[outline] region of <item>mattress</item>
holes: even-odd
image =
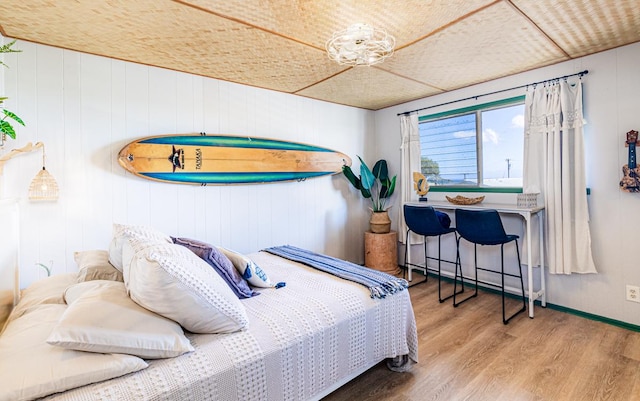
[[[196,351],[173,358],[150,360],[146,369],[113,379],[54,394],[44,399],[51,400],[305,400],[319,399],[352,378],[387,358],[405,356],[409,363],[418,363],[418,346],[416,324],[408,290],[401,291],[382,299],[371,299],[369,290],[363,286],[265,252],[258,252],[249,255],[268,275],[273,281],[286,282],[286,286],[278,289],[258,289],[261,295],[242,300],[249,318],[249,329],[229,334],[186,334]]]

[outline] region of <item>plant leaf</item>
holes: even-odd
[[[9,122],[2,120],[0,120],[0,133],[1,133],[5,134],[13,139],[16,139],[16,135],[15,131],[13,127]]]
[[[25,126],[23,120],[14,113],[6,109],[3,109],[3,111],[6,117],[13,119],[13,120],[22,125]]]
[[[4,45],[0,46],[0,53],[4,53],[21,52],[21,50],[16,50],[11,48],[16,42],[16,40],[11,41],[11,42]]]
[[[358,157],[361,163],[360,169],[361,175],[360,180],[361,178],[362,188],[369,190],[374,186],[375,182],[375,177],[369,168],[359,155]]]
[[[395,189],[396,181],[397,176],[394,176],[391,180],[391,182],[388,191],[388,195],[386,196],[390,197],[393,194]]]
[[[385,198],[389,196],[388,193],[390,184],[390,180],[387,178],[388,179],[381,180],[380,183],[380,198]]]
[[[361,180],[357,177],[355,175],[349,165],[345,165],[341,168],[343,173],[349,181],[356,189],[360,189],[362,188],[361,184]]]
[[[21,52],[21,50],[16,50],[11,48],[16,42],[16,40],[13,40],[13,41],[7,44],[0,46],[0,53],[10,53]],[[0,60],[0,65],[2,65],[8,68],[8,65],[1,61]]]
[[[370,190],[369,190],[365,188],[361,188],[360,191],[364,198],[371,198],[372,194],[371,194]]]
[[[374,176],[381,180],[382,181],[388,178],[388,168],[386,160],[382,159],[378,161],[377,161],[375,165],[374,164],[373,172]]]
[[[387,178],[383,179],[381,179],[381,183],[380,198],[387,198],[391,196],[394,192],[396,181],[396,177],[398,176],[395,176],[391,179]]]

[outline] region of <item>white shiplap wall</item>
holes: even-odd
[[[10,98],[6,106],[26,120],[27,127],[19,130],[17,140],[8,145],[8,149],[40,140],[46,144],[47,168],[57,179],[62,191],[57,203],[33,203],[26,200],[28,184],[40,167],[40,154],[25,155],[11,161],[5,168],[3,197],[19,197],[22,216],[20,258],[22,288],[44,275],[44,270],[35,267],[35,263],[53,264],[54,274],[76,270],[73,251],[107,248],[113,222],[151,225],[171,235],[196,238],[243,252],[252,252],[271,245],[292,244],[358,262],[363,260],[362,234],[366,226],[366,208],[341,174],[292,183],[205,187],[157,183],[132,176],[117,164],[116,155],[126,143],[143,136],[176,133],[202,132],[265,137],[308,143],[342,151],[353,157],[374,152],[364,139],[374,134],[374,116],[373,112],[162,69],[18,41],[17,46],[23,53],[6,55],[4,61],[12,67],[4,72],[4,90]]]
[[[625,301],[625,284],[640,286],[640,263],[638,257],[638,228],[640,224],[640,194],[630,194],[619,190],[618,183],[622,176],[621,167],[627,163],[628,152],[624,145],[626,133],[631,129],[640,130],[640,42],[631,45],[478,85],[441,95],[389,108],[376,112],[376,128],[379,157],[387,158],[393,165],[399,165],[399,127],[397,113],[421,108],[574,73],[587,69],[589,73],[584,79],[584,109],[587,122],[585,127],[587,184],[592,191],[588,199],[590,212],[593,255],[599,275],[547,275],[548,302],[558,305],[640,326],[640,303]],[[478,98],[478,104],[525,93],[523,89],[497,95]],[[515,203],[515,195],[487,194],[487,201]],[[521,229],[517,221],[507,221],[508,230]],[[450,108],[464,107],[476,103],[469,101],[446,106]],[[444,193],[430,193],[429,198],[444,199]],[[427,114],[447,109],[442,107],[429,110]]]
[[[6,105],[26,120],[28,127],[19,129],[19,138],[7,147],[19,147],[30,141],[46,142],[47,167],[58,179],[63,194],[57,203],[30,203],[25,199],[28,184],[39,168],[40,154],[21,155],[6,165],[1,197],[20,197],[21,231],[20,263],[22,288],[45,275],[34,263],[53,264],[54,274],[75,270],[73,251],[107,247],[113,222],[150,224],[173,235],[189,236],[248,252],[272,245],[290,243],[362,263],[362,232],[368,227],[365,205],[341,176],[315,179],[306,182],[230,187],[205,187],[162,184],[136,178],[125,172],[116,162],[116,154],[127,142],[145,135],[198,132],[250,135],[311,143],[362,156],[370,162],[386,157],[392,171],[399,171],[400,133],[396,113],[589,69],[584,90],[588,184],[593,192],[589,198],[594,256],[600,275],[547,276],[549,302],[640,326],[640,304],[624,301],[625,284],[640,285],[640,264],[635,256],[640,195],[619,192],[618,183],[628,153],[623,146],[626,131],[640,128],[640,72],[640,43],[375,112],[361,110],[206,78],[28,43],[18,42],[22,53],[3,56],[11,68],[0,71],[0,90],[10,98]],[[392,218],[396,227],[397,198],[394,194]],[[504,196],[491,195],[493,201],[516,202]],[[0,234],[9,235],[4,227],[0,221]],[[483,102],[500,98],[496,96],[479,99]],[[508,226],[517,229],[517,222],[508,222]]]

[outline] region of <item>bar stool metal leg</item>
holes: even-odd
[[[438,256],[439,254],[438,261],[438,292],[439,302],[442,303],[447,300],[451,298],[455,298],[456,293],[461,294],[464,290],[464,284],[462,286],[461,291],[457,292],[456,280],[457,274],[457,261],[456,264],[456,268],[454,274],[454,291],[449,295],[443,298],[442,295],[441,282],[442,278],[441,269],[441,264],[442,260],[440,256],[441,254],[441,236],[438,236]],[[456,237],[456,243],[457,241],[457,235]],[[456,255],[456,259],[458,258]],[[465,283],[462,281],[463,284]]]
[[[456,295],[462,294],[464,291],[464,278],[462,273],[462,269],[460,255],[459,247],[460,241],[462,237],[457,238],[456,274],[454,277],[454,287],[453,302],[453,306],[456,307],[472,298],[476,297],[478,294],[478,285],[477,262],[477,252],[475,252],[476,246],[474,243],[475,265],[475,288],[474,293],[461,300],[460,301],[456,300]],[[458,268],[460,273],[461,291],[457,291],[457,277]]]
[[[404,266],[405,268],[403,272],[403,278],[407,277],[408,281],[411,282],[412,278],[411,263],[409,259],[410,254],[409,253],[410,244],[409,239],[411,230],[409,228],[406,233],[405,242],[405,249]],[[424,239],[425,255],[425,279],[413,285],[420,284],[426,282],[428,278],[427,267],[426,269],[427,264],[426,251],[426,238]]]
[[[521,285],[522,297],[522,307],[517,311],[507,318],[506,319],[505,304],[505,300],[504,279],[505,275],[513,276],[515,275],[507,274],[504,271],[504,244],[501,245],[501,273],[502,279],[501,283],[502,303],[502,309],[503,323],[506,324],[514,317],[520,313],[524,312],[526,309],[526,305],[524,287],[522,273],[521,263],[518,244],[518,240],[515,240],[516,251],[517,255],[519,275],[514,277],[519,277]]]

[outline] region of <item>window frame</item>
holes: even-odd
[[[429,121],[454,117],[465,114],[483,112],[519,104],[524,104],[525,99],[525,95],[521,95],[495,101],[431,114],[418,117],[418,124]],[[522,193],[522,187],[503,187],[485,186],[478,184],[476,185],[436,185],[430,186],[430,191],[435,192],[468,192],[505,193]],[[483,172],[481,168],[483,154],[481,132],[481,118],[476,117],[476,136],[478,181],[481,182],[483,178]]]

